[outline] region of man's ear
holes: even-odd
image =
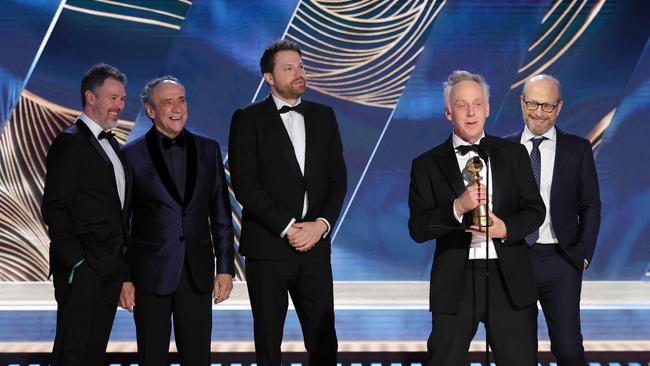
[[[155,110],[151,104],[147,103],[146,102],[144,106],[148,117],[153,120],[155,117]]]
[[[267,73],[269,72],[263,74],[264,81],[265,80],[269,86],[272,86],[274,81],[272,73]]]
[[[444,113],[445,113],[445,117],[450,121],[452,121],[451,111],[450,110],[448,106],[445,106]]]
[[[95,104],[96,98],[95,94],[90,90],[86,90],[84,93],[84,94],[86,105],[91,105],[91,106]]]

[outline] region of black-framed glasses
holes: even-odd
[[[560,104],[562,100],[559,101],[555,104],[547,103],[537,103],[539,102],[529,101],[523,100],[525,105],[526,109],[530,111],[534,111],[537,110],[541,105],[542,111],[549,113],[554,111],[556,107]]]

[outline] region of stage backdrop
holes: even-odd
[[[550,73],[562,81],[564,106],[557,124],[561,129],[590,139],[595,152],[603,205],[601,230],[595,258],[585,277],[591,280],[648,280],[650,257],[650,171],[647,167],[650,105],[650,3],[643,0],[518,1],[262,0],[235,1],[141,0],[4,0],[0,9],[0,189],[0,281],[41,281],[47,279],[49,242],[39,213],[44,176],[44,159],[49,144],[60,131],[74,121],[80,110],[79,82],[85,70],[99,61],[118,66],[128,77],[126,108],[118,132],[123,143],[144,134],[152,124],[144,115],[137,96],[146,80],[165,74],[175,75],[185,84],[190,111],[189,127],[219,140],[226,160],[230,119],[235,109],[268,96],[269,91],[262,81],[257,62],[266,45],[282,37],[302,45],[309,86],[305,98],[334,106],[340,126],[349,174],[348,192],[338,224],[334,227],[332,258],[335,280],[428,280],[435,243],[416,244],[409,238],[407,197],[411,159],[449,137],[450,125],[443,115],[442,83],[455,68],[484,74],[491,87],[491,115],[486,125],[487,133],[502,136],[523,128],[518,100],[524,79],[539,73]],[[237,233],[241,207],[231,195]],[[241,279],[242,261],[238,259],[238,274]]]

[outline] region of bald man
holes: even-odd
[[[526,241],[529,247],[539,299],[548,327],[552,350],[559,366],[587,366],[583,347],[580,320],[580,296],[583,271],[587,269],[593,258],[600,222],[600,208],[599,188],[590,141],[567,133],[554,126],[563,104],[560,81],[549,75],[538,75],[526,81],[520,100],[523,119],[525,123],[523,131],[509,138],[524,145],[529,152],[534,175],[546,208],[546,217],[541,227],[527,236]]]

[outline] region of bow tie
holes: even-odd
[[[456,150],[462,155],[466,155],[469,151],[473,151],[478,154],[480,154],[479,145],[473,144],[471,145],[460,145],[456,147]]]
[[[293,111],[302,114],[304,114],[304,107],[301,103],[294,106],[292,107],[285,105],[280,108],[279,111],[280,114],[289,113],[287,112]]]
[[[162,140],[162,144],[163,146],[166,150],[171,148],[172,146],[176,146],[180,148],[184,148],[185,144],[185,138],[184,134],[180,134],[175,138],[163,137]]]
[[[110,141],[110,140],[115,138],[115,134],[111,131],[102,131],[97,135],[98,140],[106,139]]]

